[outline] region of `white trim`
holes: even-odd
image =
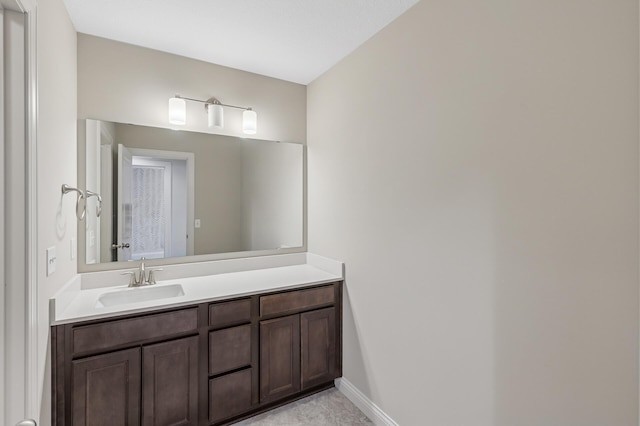
[[[0,246],[0,310],[1,308],[0,319],[0,413],[6,413],[5,404],[6,386],[7,380],[5,374],[5,329],[6,325],[5,290],[6,283],[5,266],[5,247],[6,243],[5,232],[5,169],[4,165],[5,161],[5,149],[6,145],[5,136],[5,110],[4,105],[5,101],[4,50],[4,10],[0,5],[0,138],[3,143],[0,149],[0,203],[2,210],[0,213],[0,239],[3,243]],[[0,421],[6,421],[4,414],[0,414]]]
[[[372,401],[350,382],[344,378],[335,379],[335,385],[337,389],[355,405],[377,426],[400,426]]]
[[[38,375],[38,299],[37,276],[37,144],[37,122],[38,100],[37,69],[37,10],[35,2],[22,1],[26,16],[26,83],[27,87],[26,138],[27,159],[26,163],[27,195],[26,218],[27,224],[26,289],[27,305],[26,332],[27,367],[26,378],[27,388],[26,413],[28,418],[39,419],[40,411],[40,403],[42,391]]]
[[[26,26],[25,17],[22,12],[5,10],[4,17],[4,87],[5,153],[4,166],[5,183],[12,183],[5,187],[4,225],[6,234],[4,238],[5,252],[5,303],[4,307],[6,339],[5,346],[5,386],[12,391],[4,393],[5,403],[4,424],[12,424],[26,417],[26,402],[28,398],[27,367],[27,335],[28,319],[26,315],[28,301],[25,283],[26,269],[26,177],[24,165],[26,164],[26,119],[27,109],[25,52],[27,48],[26,43]]]
[[[4,423],[12,424],[25,418],[39,418],[41,387],[38,375],[38,337],[36,247],[36,161],[37,70],[36,65],[36,14],[34,2],[17,1],[18,10],[13,12],[21,15],[20,36],[20,52],[14,52],[16,56],[11,58],[20,64],[20,79],[15,74],[16,82],[8,82],[16,92],[4,115],[12,110],[13,130],[13,157],[12,169],[18,173],[4,176],[12,183],[12,191],[5,194],[4,225],[10,216],[11,235],[4,234],[4,244],[12,246],[12,271],[10,276],[3,271],[10,297],[5,297],[4,313],[9,312],[8,325],[14,334],[5,343],[5,361],[10,360],[8,366],[2,366],[13,376],[8,382],[4,379],[4,387],[10,386],[11,392],[5,392],[2,396],[13,395],[11,407],[5,405],[2,415]],[[1,2],[6,6],[12,4],[10,0]],[[4,85],[6,90],[7,83],[6,79]],[[3,255],[10,253],[5,250]]]

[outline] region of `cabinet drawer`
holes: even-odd
[[[243,299],[234,301],[211,304],[209,307],[209,326],[223,327],[251,321],[251,299]]]
[[[278,315],[285,315],[324,306],[335,304],[335,290],[333,285],[303,290],[299,290],[260,297],[260,317]]]
[[[209,381],[209,421],[214,422],[240,414],[247,411],[251,408],[252,384],[251,373],[252,369],[251,368],[215,378]]]
[[[197,308],[183,310],[112,321],[108,322],[74,328],[72,334],[73,354],[101,351],[112,347],[116,347],[140,341],[147,341],[177,334],[191,332],[197,330],[198,323],[197,318]]]
[[[239,326],[216,331],[209,333],[209,371],[210,375],[218,374],[235,369],[247,366],[251,364],[251,324]]]

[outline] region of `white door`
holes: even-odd
[[[117,240],[114,244],[117,254],[117,261],[126,261],[131,260],[131,252],[130,248],[132,233],[132,200],[131,193],[132,163],[133,157],[130,151],[123,144],[118,144],[118,180],[117,184],[118,188],[117,200]]]

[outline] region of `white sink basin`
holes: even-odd
[[[182,284],[172,284],[163,286],[154,286],[138,288],[128,288],[112,292],[104,293],[97,299],[96,307],[108,307],[134,303],[145,302],[161,299],[173,298],[185,295]]]

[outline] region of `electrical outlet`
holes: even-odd
[[[56,264],[57,260],[56,255],[56,249],[54,245],[53,247],[47,248],[46,253],[47,253],[47,257],[46,274],[48,276],[52,275],[55,272],[56,268]]]
[[[195,219],[195,225],[194,223],[195,228],[200,228],[201,226],[201,224],[200,219]]]

